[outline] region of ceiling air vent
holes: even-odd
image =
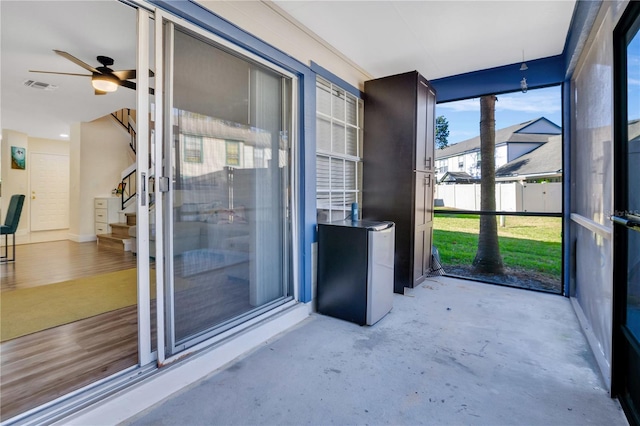
[[[23,83],[25,86],[30,87],[37,89],[52,91],[57,89],[59,87],[58,86],[42,82],[31,80],[25,80]]]

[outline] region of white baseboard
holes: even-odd
[[[68,229],[60,229],[56,230],[34,231],[30,232],[27,230],[18,230],[15,235],[15,241],[16,245],[20,245],[27,244],[47,242],[66,240],[69,238]],[[12,237],[8,237],[8,242],[10,246],[12,243]],[[4,238],[2,238],[2,246],[4,246]]]
[[[74,234],[69,234],[69,240],[80,243],[85,242],[95,241],[98,239],[97,238],[95,234],[86,234],[82,235]]]

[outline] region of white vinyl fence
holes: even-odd
[[[512,182],[510,183],[496,183],[496,211],[529,212],[543,212],[562,213],[562,183],[526,183]],[[480,184],[436,184],[435,198],[441,200],[445,208],[453,208],[467,210],[480,210]]]

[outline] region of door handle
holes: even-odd
[[[426,169],[430,169],[431,168],[431,164],[432,158],[430,157],[426,159],[425,160],[425,167]]]
[[[146,206],[146,201],[147,194],[146,196],[147,191],[146,182],[146,174],[145,172],[141,172],[141,206]]]
[[[426,186],[429,187],[431,186],[431,175],[428,175],[424,178]]]
[[[615,224],[616,224],[627,227],[629,229],[636,230],[634,231],[640,232],[640,221],[631,218],[612,215],[608,218]]]

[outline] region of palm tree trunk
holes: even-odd
[[[481,211],[496,211],[495,184],[495,103],[497,99],[495,95],[485,95],[480,98],[480,107],[481,113],[480,117],[481,161]],[[480,226],[477,252],[473,264],[476,272],[502,274],[504,270],[502,259],[500,255],[496,217],[492,215],[481,215],[480,220]]]

